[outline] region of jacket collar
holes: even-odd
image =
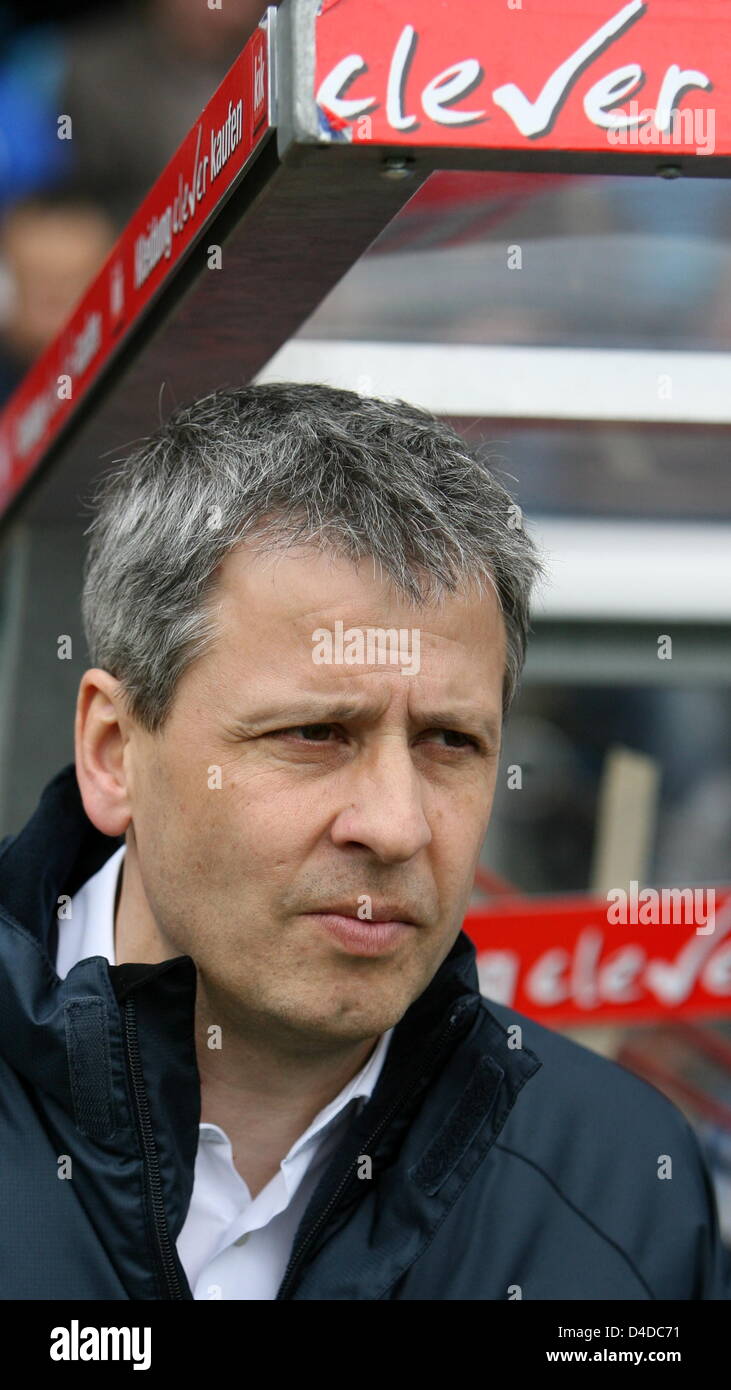
[[[31,817],[19,833],[0,842],[0,1022],[2,1050],[17,1072],[78,1120],[80,1108],[86,1110],[86,1090],[114,1085],[124,1094],[119,1004],[132,988],[147,991],[147,1050],[153,1080],[154,1056],[165,1057],[168,1067],[177,1042],[179,1058],[172,1067],[178,1081],[191,1080],[190,1066],[194,1059],[193,1025],[196,967],[188,955],[160,963],[111,966],[101,955],[79,961],[61,981],[56,971],[59,899],[72,897],[124,842],[124,836],[109,837],[98,831],[85,813],[73,763],[68,764],[47,784]],[[112,1050],[99,1051],[99,1020],[101,1016]],[[105,1062],[113,1077],[102,1076]],[[85,1132],[95,1138],[93,1126]]]
[[[55,963],[58,927],[57,911],[59,895],[66,894],[71,898],[124,842],[124,836],[110,837],[100,833],[86,815],[76,776],[75,763],[71,762],[61,769],[46,786],[31,817],[19,833],[0,842],[0,910],[30,931],[51,963]]]

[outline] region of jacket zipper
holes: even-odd
[[[336,1205],[358,1163],[357,1157],[349,1167],[319,1217],[303,1238],[297,1250],[292,1253],[276,1296],[277,1300],[286,1298],[292,1283],[294,1274],[301,1263],[304,1254]],[[414,1082],[410,1082],[401,1092],[396,1100],[364,1143],[362,1152],[368,1152],[373,1144],[378,1138],[400,1108],[404,1101],[412,1092]],[[428,1071],[432,1069],[450,1033],[468,1005],[470,1001],[465,999],[454,1010],[430,1052],[427,1067]]]
[[[144,1165],[150,1199],[155,1234],[161,1267],[169,1299],[180,1299],[184,1297],[177,1270],[164,1207],[159,1162],[142,1070],[138,1039],[135,1000],[129,995],[124,1004],[125,1034],[130,1075],[140,1136],[142,1142]]]

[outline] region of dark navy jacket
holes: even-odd
[[[713,1193],[695,1135],[677,1109],[655,1089],[619,1066],[501,1006],[486,1003],[478,991],[474,946],[463,932],[431,982],[398,1023],[376,1088],[335,1152],[303,1216],[278,1297],[306,1300],[728,1299],[730,1260],[720,1241]],[[111,966],[100,956],[79,961],[62,982],[54,971],[60,895],[75,893],[122,842],[98,833],[83,811],[73,763],[50,781],[25,829],[0,843],[0,1299],[192,1299],[175,1246],[191,1197],[200,1113],[200,1094],[193,1031],[196,967],[188,955],[154,965]],[[663,1154],[672,1159],[672,1178],[658,1178]],[[372,1178],[358,1177],[364,1153],[372,1158]]]

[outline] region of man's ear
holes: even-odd
[[[101,668],[90,668],[82,676],[77,697],[74,732],[76,773],[83,804],[87,815],[99,831],[113,837],[124,834],[131,820],[131,804],[129,780],[129,761],[126,757],[128,720],[123,708],[119,681]]]

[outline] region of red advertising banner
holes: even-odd
[[[240,176],[269,127],[268,32],[266,21],[251,37],[194,126],[128,224],[99,273],[60,334],[23,379],[0,418],[0,513],[19,489],[102,370],[181,261],[199,232]]]
[[[561,898],[505,898],[489,910],[469,912],[463,927],[477,947],[481,990],[483,994],[545,1024],[554,1026],[650,1022],[673,1016],[697,1017],[731,1015],[731,887],[673,890],[638,889],[635,883],[627,894],[615,894],[611,900],[577,896]]]
[[[509,0],[323,0],[316,30],[316,95],[324,133],[334,139],[394,145],[655,153],[663,156],[731,154],[731,0]]]

